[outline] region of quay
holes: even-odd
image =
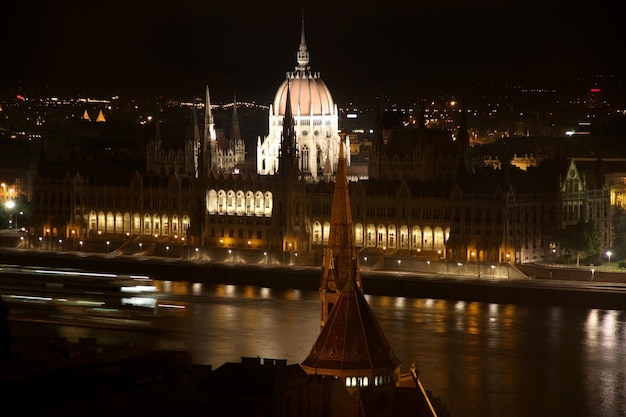
[[[621,310],[626,309],[626,273],[599,268],[591,275],[589,267],[569,268],[546,265],[516,265],[498,266],[499,272],[490,275],[490,265],[482,265],[483,274],[475,272],[482,266],[464,266],[468,272],[460,273],[458,264],[441,262],[428,264],[427,270],[416,261],[412,264],[408,259],[398,263],[394,260],[377,264],[379,269],[362,268],[363,289],[366,294],[388,296],[427,298],[507,304],[531,304],[585,307]],[[319,291],[321,267],[292,264],[288,265],[268,263],[237,263],[225,261],[210,261],[194,259],[168,258],[156,256],[124,256],[111,254],[14,249],[0,247],[0,264],[33,267],[71,268],[94,271],[103,271],[121,274],[143,274],[157,280],[180,280],[216,284],[251,285],[275,288],[290,288],[308,291]]]

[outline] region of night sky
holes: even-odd
[[[457,0],[437,2],[399,0],[384,2],[330,1],[326,0],[296,2],[232,0],[175,1],[115,0],[97,2],[81,0],[51,1],[4,0],[0,9],[0,48],[2,52],[0,85],[27,80],[103,94],[140,94],[185,97],[202,93],[208,83],[216,101],[230,100],[236,91],[238,98],[269,103],[286,72],[294,69],[303,9],[312,70],[318,71],[338,102],[343,97],[385,94],[416,94],[459,91],[487,80],[553,80],[568,76],[585,76],[601,73],[623,74],[623,37],[618,20],[621,15],[605,0],[560,6],[548,1]]]

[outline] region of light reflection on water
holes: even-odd
[[[453,416],[500,417],[554,416],[583,417],[611,417],[626,415],[626,329],[625,312],[578,308],[510,305],[367,295],[367,299],[402,364],[401,372],[407,372],[411,362],[415,362],[425,386],[444,401]],[[179,314],[179,333],[160,337],[156,343],[161,348],[185,350],[191,353],[194,362],[217,367],[226,362],[239,361],[241,356],[256,356],[285,359],[290,363],[299,363],[307,356],[319,332],[319,294],[315,292],[273,289],[250,286],[212,285],[161,282],[160,287],[165,297],[184,301],[187,309]],[[90,337],[97,337],[97,331],[89,331]]]

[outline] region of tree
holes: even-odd
[[[569,225],[555,231],[554,237],[554,241],[558,243],[562,250],[575,254],[576,258],[576,265],[580,265],[580,257],[584,254],[587,258],[591,258],[598,261],[602,252],[601,234],[592,221],[585,222],[581,219],[574,225]]]

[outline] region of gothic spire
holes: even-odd
[[[205,109],[204,132],[204,140],[206,144],[211,140],[215,140],[216,136],[214,126],[214,118],[211,110],[211,106],[209,90],[208,84],[206,87]]]
[[[331,211],[331,222],[329,239],[323,263],[323,273],[320,294],[322,306],[322,329],[311,351],[301,365],[308,375],[327,375],[345,379],[352,376],[367,377],[370,382],[381,376],[386,380],[395,384],[399,377],[400,362],[393,351],[365,298],[362,292],[358,261],[353,231],[344,151],[345,143],[341,141],[336,180]],[[357,387],[362,384],[355,384],[350,386]]]
[[[237,111],[237,107],[236,92],[234,96],[233,107],[233,111],[231,121],[231,125],[230,138],[231,144],[234,148],[235,143],[241,139],[241,135]]]
[[[321,326],[323,327],[333,307],[337,302],[341,292],[348,281],[353,281],[360,291],[361,281],[356,247],[354,237],[346,169],[345,144],[342,139],[338,161],[335,185],[331,210],[331,216],[329,240],[325,251],[322,269],[322,276],[320,289],[321,295]]]
[[[206,87],[205,107],[204,130],[204,136],[202,146],[202,172],[207,173],[215,168],[213,162],[213,160],[217,151],[217,145],[215,128],[213,114],[212,114],[209,90],[208,84]]]
[[[200,156],[201,145],[199,127],[199,125],[196,108],[196,96],[193,99],[192,112],[193,127],[192,125],[193,132],[193,151],[194,177],[197,178],[199,177],[201,161],[201,154]]]
[[[295,69],[304,71],[309,69],[309,54],[306,43],[305,39],[304,20],[304,11],[302,15],[302,19],[301,38],[299,48],[297,53],[297,57],[298,67]]]
[[[296,141],[294,125],[294,121],[291,104],[289,81],[287,82],[285,112],[281,142],[278,172],[288,179],[296,179],[298,174],[297,167],[297,158]]]

